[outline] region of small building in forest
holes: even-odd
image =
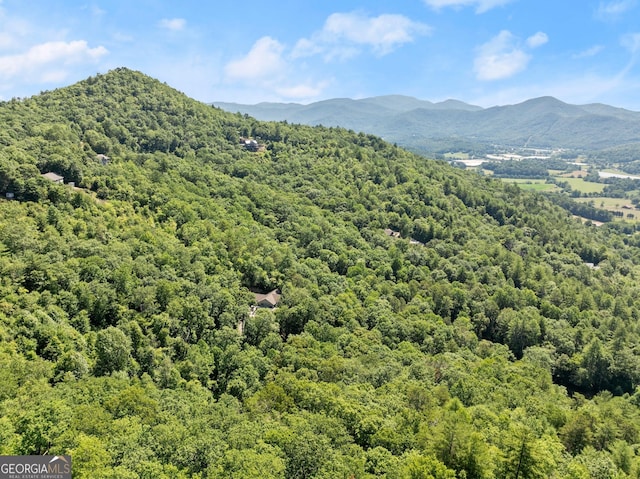
[[[41,175],[43,176],[43,177],[54,183],[64,184],[64,177],[57,174],[53,172],[49,172]]]
[[[275,289],[267,293],[254,293],[255,297],[256,305],[259,307],[271,308],[275,308],[279,302],[281,297],[280,292],[276,289]]]
[[[241,139],[240,137],[240,142],[245,149],[249,151],[254,152],[264,151],[265,149],[265,145],[258,143],[258,141],[254,139],[242,137]]]

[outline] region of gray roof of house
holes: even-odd
[[[265,294],[259,293],[255,293],[255,297],[256,303],[261,303],[259,302],[265,301],[272,305],[272,306],[276,306],[281,298],[281,294],[277,290],[273,290]]]
[[[59,182],[64,180],[64,177],[57,174],[53,172],[49,172],[41,175],[43,176],[43,177],[51,181],[55,182]]]

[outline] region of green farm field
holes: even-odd
[[[523,190],[530,191],[547,192],[552,191],[557,189],[556,185],[548,183],[547,184],[545,180],[537,179],[507,178],[503,178],[502,181],[510,183],[516,183]]]
[[[591,203],[593,206],[613,212],[622,213],[623,216],[615,218],[616,220],[635,221],[640,221],[640,210],[636,209],[628,200],[624,198],[602,197],[598,197],[596,198],[576,198],[576,201],[583,203]]]
[[[585,180],[581,178],[561,178],[562,181],[566,181],[570,186],[572,190],[579,191],[583,193],[601,193],[603,190],[605,185],[601,183],[590,182]]]

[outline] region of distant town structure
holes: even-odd
[[[8,199],[14,199],[14,195],[15,196],[13,192],[6,192],[5,196],[7,200]]]
[[[64,182],[64,177],[57,174],[53,172],[49,172],[41,175],[43,176],[43,177],[55,183],[63,184]]]

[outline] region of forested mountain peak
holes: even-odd
[[[640,442],[639,353],[638,237],[632,228],[584,225],[539,195],[409,153],[374,136],[342,129],[264,122],[202,104],[139,72],[119,69],[58,90],[0,105],[0,454],[72,454],[75,477],[143,478],[230,477],[296,478],[521,477],[636,477],[640,465],[635,446]],[[268,295],[273,302],[255,304]]]
[[[530,115],[533,117],[539,117],[549,115],[556,115],[562,117],[577,117],[584,116],[588,113],[580,106],[568,104],[550,96],[545,96],[531,99],[518,104],[500,107],[495,107],[491,110],[506,112],[523,116]]]

